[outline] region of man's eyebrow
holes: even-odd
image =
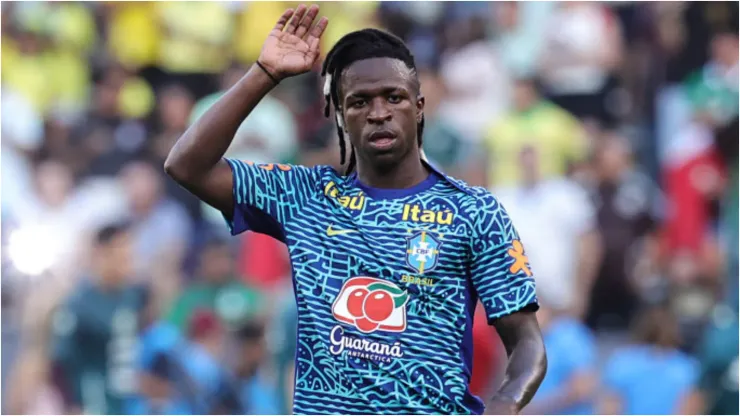
[[[346,95],[348,97],[359,97],[361,98],[380,93],[381,94],[386,94],[394,92],[404,92],[409,93],[409,89],[404,86],[380,86],[382,87],[372,88],[358,89],[353,91],[349,91]]]

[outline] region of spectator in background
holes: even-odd
[[[265,364],[267,356],[264,334],[265,330],[263,322],[259,321],[244,322],[237,334],[238,354],[238,361],[236,374],[241,406],[241,413],[253,415],[280,414],[279,396],[273,380],[268,377]]]
[[[147,136],[146,126],[136,117],[143,116],[153,104],[153,99],[146,100],[136,96],[132,107],[123,104],[131,104],[126,92],[133,86],[135,92],[137,85],[141,86],[143,81],[131,77],[125,69],[117,65],[110,65],[102,74],[94,86],[92,102],[87,115],[72,131],[70,144],[73,148],[73,155],[70,161],[73,165],[78,176],[115,176],[123,166],[138,157],[143,150]],[[143,109],[135,107],[143,105]]]
[[[44,133],[44,127],[43,118],[33,107],[30,101],[20,93],[14,91],[3,84],[2,88],[1,115],[1,134],[2,138],[0,155],[2,168],[2,209],[4,214],[13,219],[22,212],[21,204],[34,196],[33,173],[30,157],[43,145]]]
[[[133,221],[134,249],[136,268],[137,273],[150,273],[153,278],[166,279],[174,284],[179,281],[183,258],[192,237],[192,225],[186,211],[178,204],[163,194],[163,179],[151,164],[141,161],[137,161],[126,165],[119,175],[126,195],[130,214]],[[167,290],[175,290],[175,286]]]
[[[94,260],[89,279],[81,282],[72,294],[54,314],[52,325],[52,356],[55,386],[62,395],[67,409],[72,413],[103,414],[124,414],[128,402],[136,392],[135,345],[139,330],[139,316],[145,305],[144,291],[130,280],[134,271],[132,267],[133,246],[131,230],[127,224],[115,224],[104,228],[97,233],[93,255]]]
[[[740,143],[738,117],[736,116],[732,121],[719,129],[715,134],[716,144],[723,158],[729,177],[725,187],[721,208],[721,217],[719,222],[720,238],[725,256],[725,268],[724,272],[725,282],[722,286],[726,295],[725,302],[738,313],[739,306],[738,302],[739,266],[739,218],[739,196],[740,188],[738,168],[738,160]]]
[[[550,17],[545,35],[546,40],[541,58],[540,69],[546,93],[555,102],[582,120],[590,119],[603,123],[613,122],[614,116],[608,107],[607,99],[612,86],[610,82],[622,59],[622,36],[620,24],[607,5],[594,2],[566,2],[560,4]]]
[[[18,233],[34,233],[36,237],[45,236],[43,241],[35,242],[36,255],[35,260],[39,266],[44,262],[47,269],[42,271],[50,271],[52,275],[59,278],[56,282],[68,281],[77,270],[77,265],[82,262],[83,247],[85,243],[86,220],[82,215],[80,204],[83,203],[76,187],[72,173],[66,165],[54,160],[46,160],[36,166],[34,188],[37,192],[23,201],[15,215],[19,228]]]
[[[155,135],[148,144],[149,160],[156,166],[162,166],[170,150],[176,141],[189,127],[189,118],[194,106],[194,100],[192,94],[183,86],[176,84],[172,84],[163,88],[158,95],[159,104],[157,114]],[[164,179],[166,194],[186,209],[194,223],[198,224],[202,216],[201,202],[193,197],[189,192],[172,181]],[[165,174],[162,170],[160,175],[164,178]]]
[[[738,115],[738,34],[721,33],[713,38],[711,53],[712,60],[688,80],[686,87],[693,114],[667,145],[664,167],[665,186],[670,208],[666,226],[665,248],[670,252],[685,250],[698,257],[707,245],[716,245],[716,236],[709,232],[714,215],[712,206],[721,196],[721,190],[725,184],[726,169],[722,155],[715,143],[715,132]]]
[[[738,114],[738,102],[737,98],[740,87],[740,75],[738,65],[739,59],[737,30],[733,31],[721,31],[712,37],[710,45],[710,60],[702,68],[691,75],[685,82],[690,100],[696,103],[700,103],[700,108],[708,122],[715,126],[722,125],[728,122]]]
[[[548,356],[548,371],[534,399],[525,409],[526,414],[593,414],[595,394],[597,390],[596,356],[597,356],[595,340],[589,329],[578,320],[549,306],[547,297],[542,297],[537,317],[541,327]]]
[[[173,350],[171,362],[169,368],[176,387],[175,401],[177,408],[187,408],[189,414],[234,414],[240,412],[238,398],[234,393],[232,377],[221,364],[225,360],[226,333],[217,316],[209,310],[199,310],[192,315],[187,327],[187,341]]]
[[[495,32],[495,45],[498,50],[498,55],[510,74],[528,74],[535,73],[538,68],[538,60],[542,53],[542,49],[547,39],[545,34],[549,17],[558,6],[557,2],[527,2],[504,1],[489,3],[493,14],[493,28]]]
[[[294,295],[290,292],[285,292],[275,303],[276,309],[271,322],[267,340],[274,363],[277,389],[279,414],[291,413],[295,372],[294,363],[297,348],[297,336],[298,315]]]
[[[137,354],[138,390],[136,395],[129,403],[126,413],[133,414],[186,414],[189,410],[185,403],[177,402],[176,397],[175,374],[172,368],[172,359],[177,349],[184,345],[186,339],[179,329],[165,320],[159,318],[162,314],[162,307],[161,302],[156,295],[159,291],[151,290],[147,293],[147,302],[143,316]],[[154,280],[153,285],[158,284]]]
[[[171,84],[161,89],[158,95],[159,106],[158,107],[156,125],[156,132],[150,143],[152,156],[155,162],[163,161],[177,139],[185,132],[189,126],[189,118],[194,106],[194,100],[192,94],[185,88],[177,84]]]
[[[261,314],[264,304],[261,293],[247,286],[242,280],[237,277],[233,251],[226,240],[214,239],[207,242],[200,255],[198,278],[195,282],[184,289],[167,314],[167,321],[180,330],[184,330],[195,311],[204,309],[214,311],[225,327],[237,328],[246,322]]]
[[[707,414],[738,414],[740,396],[738,392],[739,378],[738,345],[739,325],[737,310],[726,304],[721,304],[716,307],[704,339],[700,347],[698,356],[701,363],[701,375],[698,386],[702,393],[704,407],[702,413]]]
[[[214,74],[220,73],[227,68],[233,56],[232,38],[234,34],[234,20],[226,4],[222,2],[198,2],[191,4],[184,2],[163,2],[154,4],[157,22],[161,28],[160,44],[157,63],[164,73],[162,77],[173,78],[184,85],[199,99],[213,91]]]
[[[577,319],[585,314],[588,298],[602,254],[602,248],[597,225],[594,207],[587,193],[575,182],[566,178],[544,179],[541,169],[542,161],[548,153],[545,147],[523,147],[518,157],[519,182],[516,186],[493,188],[493,192],[515,222],[532,267],[537,273],[538,295],[548,300],[552,307]]]
[[[121,63],[126,68],[133,71],[150,67],[156,63],[159,45],[162,35],[161,27],[157,23],[157,16],[155,12],[156,3],[142,2],[110,2],[100,4],[101,12],[105,17],[107,24],[106,50],[116,61]],[[132,36],[135,32],[136,36]]]
[[[486,125],[502,116],[509,102],[509,74],[507,74],[490,42],[486,40],[485,23],[480,16],[466,16],[446,26],[452,45],[441,55],[440,74],[448,92],[445,101],[440,105],[439,114],[457,129],[465,140],[464,146],[473,149],[480,145]],[[475,156],[475,150],[467,150],[466,155]],[[467,6],[460,3],[462,9]]]
[[[21,93],[32,102],[36,110],[41,114],[53,117],[77,116],[86,105],[90,73],[87,57],[95,43],[96,35],[94,18],[87,5],[72,3],[57,4],[41,3],[17,4],[10,20],[15,33],[4,33],[2,45],[3,58],[2,69],[3,85]]]
[[[564,176],[571,165],[582,161],[587,157],[588,147],[584,130],[576,119],[562,109],[541,97],[532,78],[521,77],[516,80],[513,91],[513,103],[512,110],[506,113],[500,120],[491,123],[486,131],[484,142],[488,155],[488,187],[511,186],[522,182],[522,172],[518,167],[520,152],[526,147],[533,147],[542,155],[547,156],[537,158],[538,168],[538,177],[544,180]]]
[[[422,69],[419,74],[419,79],[421,84],[422,94],[425,98],[425,105],[424,109],[425,119],[423,149],[430,161],[450,175],[457,177],[456,173],[461,170],[461,161],[467,160],[470,156],[462,154],[464,147],[464,140],[456,128],[438,114],[439,105],[445,100],[447,94],[446,87],[439,75],[431,69],[426,70]]]
[[[694,359],[678,350],[680,342],[677,320],[670,310],[662,306],[655,306],[641,314],[633,327],[634,339],[633,344],[616,349],[609,358],[603,371],[603,383],[604,393],[597,414],[700,414],[701,412],[694,387],[699,375],[699,365]]]
[[[644,279],[636,281],[634,272],[637,264],[646,256],[650,262],[655,261],[654,241],[660,214],[661,197],[657,187],[633,165],[630,144],[625,138],[615,133],[607,133],[600,141],[593,161],[595,183],[588,187],[596,208],[597,223],[604,243],[604,255],[599,265],[597,275],[591,291],[587,321],[591,328],[621,331],[626,329],[639,302],[643,284],[652,283]]]

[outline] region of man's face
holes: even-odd
[[[98,247],[97,259],[100,264],[100,272],[103,276],[103,278],[108,280],[107,284],[118,285],[124,283],[127,278],[133,274],[133,243],[132,236],[129,231],[118,234],[107,243]]]
[[[356,151],[357,159],[376,166],[390,165],[398,163],[413,151],[418,149],[416,140],[417,126],[421,119],[425,100],[420,96],[418,86],[413,73],[402,61],[389,58],[373,58],[356,62],[347,68],[341,78],[339,95],[341,99],[345,133],[349,135],[350,142]]]
[[[212,246],[204,251],[201,258],[201,272],[206,281],[213,283],[222,283],[228,280],[232,274],[234,265],[232,256],[228,246]]]
[[[513,95],[513,104],[517,111],[525,111],[532,107],[537,101],[537,91],[533,82],[529,80],[519,80],[514,84]]]

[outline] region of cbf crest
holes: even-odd
[[[439,254],[442,243],[435,237],[427,231],[421,231],[407,238],[407,254],[406,259],[408,266],[415,270],[417,273],[422,274],[433,269],[437,266]]]

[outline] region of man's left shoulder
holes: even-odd
[[[482,210],[496,210],[500,209],[501,205],[499,200],[491,191],[484,187],[470,185],[461,180],[449,177],[448,179],[459,191],[459,198],[463,201],[465,206],[470,206],[472,214]]]

